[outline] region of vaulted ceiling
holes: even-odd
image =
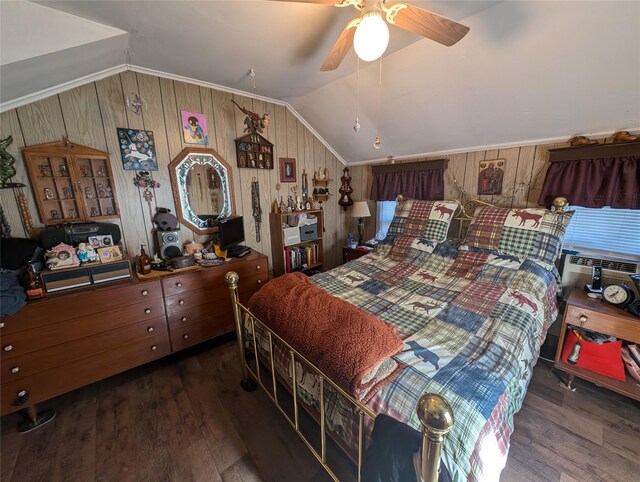
[[[13,2],[1,1],[0,100],[4,103],[124,63],[225,86],[289,102],[348,163],[361,161],[506,144],[522,144],[543,139],[640,127],[640,2],[563,2],[429,1],[407,0],[411,3],[470,26],[470,33],[455,46],[447,47],[392,27],[390,45],[382,60],[382,93],[378,99],[379,62],[361,63],[358,115],[362,129],[356,134],[352,128],[356,113],[356,56],[352,50],[335,72],[320,72],[319,67],[346,23],[358,15],[356,9],[277,1],[164,1],[154,2],[70,1]],[[372,148],[376,133],[382,136],[382,150]],[[247,74],[252,67],[256,73],[255,84]]]

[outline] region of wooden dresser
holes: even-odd
[[[0,351],[1,414],[10,413],[161,357],[233,330],[234,326],[230,296],[223,276],[229,271],[237,271],[241,277],[240,297],[244,302],[268,280],[268,261],[266,256],[253,252],[242,258],[234,259],[220,266],[196,269],[150,281],[133,280],[57,294],[29,303],[13,317],[3,318],[0,327]]]

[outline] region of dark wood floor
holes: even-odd
[[[246,393],[238,387],[239,373],[234,342],[226,342],[207,350],[175,355],[65,395],[42,405],[57,409],[58,416],[47,426],[28,434],[17,434],[13,428],[20,417],[14,414],[2,418],[1,452],[1,479],[6,482],[47,481],[296,481],[326,481],[330,479],[262,391]],[[640,472],[640,404],[576,379],[577,391],[573,393],[561,388],[548,363],[538,363],[523,409],[515,416],[515,430],[507,466],[502,475],[502,481],[547,481],[636,480]]]

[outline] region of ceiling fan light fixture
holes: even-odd
[[[389,38],[389,30],[379,11],[374,10],[364,14],[361,21],[356,30],[354,37],[354,48],[358,57],[364,61],[372,61],[377,59],[382,56],[388,46]]]

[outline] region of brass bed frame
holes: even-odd
[[[259,385],[265,392],[331,477],[338,482],[339,478],[327,463],[327,452],[325,406],[325,384],[328,384],[353,407],[358,415],[358,432],[357,481],[361,481],[362,462],[364,447],[364,416],[375,419],[376,415],[371,409],[357,400],[334,382],[283,339],[265,325],[257,318],[239,301],[238,290],[239,275],[232,271],[224,276],[230,290],[237,335],[237,345],[240,356],[242,375],[241,387],[247,391],[252,391]],[[454,421],[452,409],[440,395],[426,393],[419,398],[417,406],[417,414],[422,427],[422,447],[421,474],[424,482],[436,482],[438,478],[442,444],[445,436],[452,428]],[[320,395],[320,453],[316,450],[300,429],[295,359],[302,361],[318,375]],[[291,418],[279,403],[273,345],[275,339],[289,351],[292,378],[293,418]],[[256,324],[266,334],[269,344],[269,368],[271,372],[272,394],[263,381],[260,371],[256,337]],[[253,351],[255,363],[255,370],[247,359],[245,348],[245,338],[242,320],[247,315],[250,321]]]
[[[357,464],[357,481],[361,482],[361,477],[364,446],[364,416],[374,420],[377,414],[344,390],[294,348],[252,314],[239,300],[238,289],[239,275],[231,270],[224,276],[230,290],[237,337],[237,346],[241,360],[242,379],[240,384],[245,391],[251,391],[260,386],[335,482],[339,482],[339,478],[327,463],[327,452],[325,402],[325,387],[327,383],[354,408],[358,418],[358,431]],[[452,429],[454,422],[453,410],[444,398],[435,393],[425,393],[418,399],[416,410],[422,433],[422,449],[420,455],[420,475],[423,482],[438,482],[442,445],[446,434]],[[320,403],[320,452],[317,451],[301,430],[298,409],[298,396],[295,359],[303,361],[319,378]],[[279,403],[273,345],[274,339],[285,347],[289,353],[292,384],[291,394],[293,397],[293,419],[289,415]],[[269,345],[269,365],[273,394],[265,384],[260,373],[260,360],[257,347],[256,324],[267,337]],[[255,371],[248,359],[245,347],[245,332],[242,319],[246,317],[250,320],[251,338],[248,342],[253,348]],[[553,203],[556,211],[562,212],[568,203],[565,198],[556,198]],[[461,221],[468,221],[472,218],[462,206],[461,213],[455,218]],[[488,202],[477,200],[478,204],[492,206]]]

